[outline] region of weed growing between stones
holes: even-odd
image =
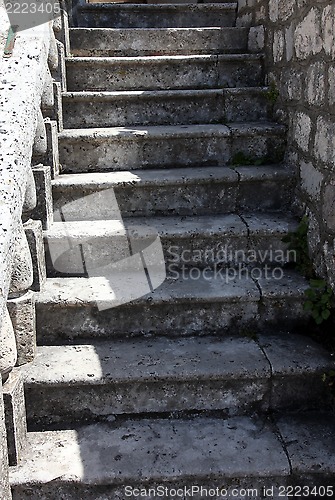
[[[310,279],[310,288],[305,291],[306,300],[304,304],[304,309],[311,312],[312,317],[315,321],[317,325],[319,325],[330,318],[332,310],[333,304],[333,293],[332,289],[328,286],[325,280],[321,279]]]
[[[309,255],[307,235],[308,231],[309,221],[307,216],[304,216],[301,220],[296,231],[290,233],[282,239],[282,241],[289,244],[289,250],[294,250],[296,253],[296,260],[294,264],[296,269],[307,278],[311,279],[315,277],[315,274],[312,262]]]
[[[332,290],[325,280],[316,276],[309,254],[307,236],[309,223],[308,216],[303,216],[296,231],[283,238],[284,242],[289,243],[289,249],[294,249],[296,252],[296,262],[293,263],[296,269],[308,278],[310,286],[305,292],[306,299],[304,303],[304,309],[310,312],[311,316],[311,320],[302,333],[307,334],[316,341],[320,343],[331,352],[335,352],[335,338],[334,334],[335,322],[335,307],[334,294]],[[335,371],[331,371],[323,374],[323,380],[330,392],[333,404],[335,404]]]

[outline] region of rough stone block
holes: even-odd
[[[9,464],[13,466],[18,464],[20,460],[22,452],[25,448],[27,436],[27,430],[25,404],[23,381],[22,376],[19,370],[14,370],[10,375],[3,387],[3,393],[5,416],[5,420],[7,432],[7,437]]]
[[[260,25],[260,26],[250,28],[248,40],[248,47],[249,51],[254,52],[258,52],[264,49],[265,37],[265,31],[264,26]]]
[[[32,260],[33,270],[33,283],[31,287],[32,291],[40,291],[46,281],[46,269],[44,248],[43,241],[42,225],[41,221],[33,220],[29,219],[24,225],[24,228],[30,250]]]
[[[309,144],[312,124],[310,117],[306,114],[301,112],[296,115],[294,122],[294,128],[293,132],[294,134],[294,138],[298,145],[303,151],[307,152],[309,148]]]
[[[35,308],[35,294],[30,290],[22,296],[7,301],[7,305],[15,333],[16,342],[18,354],[17,359],[17,366],[33,361],[35,355],[36,343],[36,331]]]
[[[317,201],[319,199],[323,178],[323,174],[318,170],[314,167],[314,165],[310,162],[301,161],[300,166],[301,186],[304,191],[313,199]]]
[[[10,287],[10,293],[16,294],[19,293],[24,292],[32,286],[33,278],[33,269],[30,251],[22,223],[17,225],[16,237],[13,243],[14,247],[13,250],[12,271]]]
[[[54,71],[53,75],[55,80],[59,82],[60,82],[62,91],[66,91],[67,86],[66,79],[65,57],[65,52],[63,44],[57,40],[58,62],[58,66],[56,70]]]
[[[10,500],[11,498],[8,473],[8,454],[6,442],[6,432],[4,411],[3,404],[2,384],[0,382],[0,498],[3,500]]]
[[[58,130],[60,133],[63,129],[63,119],[62,98],[62,93],[61,86],[60,82],[53,82],[54,102],[54,107],[53,114],[52,118],[57,122],[58,126]]]
[[[320,23],[320,17],[316,8],[312,8],[308,14],[297,27],[294,34],[294,40],[296,56],[300,59],[307,59],[311,54],[315,55],[319,53],[322,49],[323,44]]]
[[[41,220],[43,229],[47,229],[53,221],[52,193],[51,188],[51,170],[50,166],[45,166],[41,164],[33,167],[33,171],[36,185],[37,199],[37,205],[31,214],[31,218]]]
[[[46,146],[44,151],[41,151],[41,154],[35,155],[35,158],[43,164],[46,165],[50,165],[51,169],[51,174],[52,178],[59,174],[59,163],[58,140],[58,126],[56,121],[46,118],[44,121],[45,132],[46,136]]]
[[[314,153],[317,159],[329,164],[330,167],[333,167],[335,160],[335,126],[334,121],[323,116],[319,116],[317,120],[316,129],[314,148]]]

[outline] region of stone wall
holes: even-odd
[[[335,261],[334,257],[335,217],[335,6],[333,0],[239,0],[239,14],[238,25],[251,27],[249,46],[252,51],[265,51],[265,66],[269,85],[273,84],[273,95],[279,90],[279,96],[275,106],[275,117],[288,125],[288,146],[287,159],[288,167],[296,169],[297,175],[297,205],[302,213],[306,209],[310,219],[310,231],[309,240],[311,252],[318,274],[329,279],[330,283],[335,287]]]

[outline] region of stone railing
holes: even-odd
[[[47,151],[47,136],[41,107],[53,100],[53,90],[49,64],[57,66],[58,59],[55,39],[51,23],[20,32],[16,36],[11,57],[1,59],[0,82],[1,109],[0,114],[0,225],[0,333],[1,344],[0,359],[0,371],[3,379],[17,362],[17,344],[12,323],[6,303],[8,296],[16,300],[26,294],[33,284],[34,277],[31,255],[22,220],[35,208],[36,202],[35,184],[31,164],[33,153],[42,154]]]
[[[4,415],[2,409],[2,396],[1,377],[4,382],[15,365],[21,365],[33,360],[36,346],[34,292],[40,290],[46,278],[42,231],[42,227],[46,229],[53,213],[50,199],[51,177],[58,173],[57,131],[62,127],[60,98],[61,90],[65,88],[64,45],[68,47],[67,30],[63,29],[64,15],[56,20],[17,33],[8,58],[3,56],[9,27],[9,22],[3,0],[0,0],[0,375],[0,499],[10,498],[7,470],[6,432],[4,428]],[[18,429],[9,429],[6,416],[7,438]],[[6,382],[3,387],[5,397],[8,390]],[[16,463],[15,449],[11,462]],[[55,34],[64,42],[57,41]],[[8,384],[13,386],[15,378]]]
[[[249,45],[251,50],[265,52],[265,66],[268,77],[268,83],[273,85],[273,94],[280,93],[275,106],[277,118],[288,125],[288,145],[287,164],[297,172],[297,206],[301,213],[307,212],[309,219],[309,243],[311,255],[315,265],[317,273],[325,278],[335,287],[335,115],[335,5],[333,0],[239,0],[239,25],[251,26]]]

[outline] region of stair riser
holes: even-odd
[[[281,240],[284,235],[271,236],[260,238],[255,237],[253,243],[248,242],[247,236],[232,236],[216,234],[211,237],[205,237],[201,235],[193,235],[189,237],[169,237],[163,234],[160,238],[163,248],[167,273],[171,274],[178,269],[193,267],[201,269],[205,267],[212,267],[216,264],[225,267],[237,267],[241,262],[254,267],[269,265],[281,266],[286,263],[274,262],[272,255],[277,255],[281,252],[286,255],[287,246]],[[54,239],[50,236],[45,238],[47,268],[48,276],[69,276],[86,275],[86,269],[98,268],[112,262],[117,262],[129,256],[129,244],[125,237],[118,237],[114,235],[109,237],[89,239],[81,238]],[[64,248],[64,252],[59,260],[54,264],[49,252],[49,245],[52,249],[54,244]],[[247,252],[243,262],[241,251],[247,248],[252,249],[256,254],[256,259],[248,263]],[[138,242],[142,249],[150,244],[149,239],[143,239]],[[270,254],[269,249],[277,253]],[[67,250],[69,242],[71,249]],[[80,252],[79,245],[83,246]],[[85,264],[83,266],[83,255]],[[133,222],[136,228],[136,221]]]
[[[227,29],[185,30],[117,30],[113,31],[76,29],[70,31],[71,49],[72,54],[76,56],[134,56],[200,54],[219,54],[233,52],[247,52],[247,29],[243,28],[225,28]]]
[[[268,378],[256,378],[252,374],[246,379],[241,378],[217,380],[196,380],[187,382],[177,381],[151,381],[141,382],[133,381],[127,384],[115,384],[71,386],[29,385],[25,387],[28,426],[47,428],[53,425],[62,425],[73,422],[92,422],[103,419],[111,415],[150,413],[160,413],[180,411],[212,411],[223,410],[225,414],[230,416],[287,409],[309,409],[322,407],[325,401],[325,390],[322,380],[322,373],[312,373],[307,376],[286,375],[272,381]]]
[[[285,143],[283,134],[257,132],[252,130],[250,134],[239,135],[234,132],[230,138],[226,131],[220,132],[213,131],[204,135],[188,134],[176,136],[155,137],[143,134],[124,137],[116,136],[103,136],[99,137],[89,136],[75,137],[61,136],[59,145],[60,159],[64,173],[70,173],[127,170],[146,168],[170,168],[192,166],[218,166],[230,163],[237,153],[242,153],[255,159],[272,158],[276,161],[281,161]]]
[[[216,57],[212,56],[202,58],[159,60],[151,59],[138,61],[130,60],[108,61],[67,59],[67,83],[69,91],[85,91],[93,90],[106,91],[131,90],[199,89],[229,87],[262,86],[264,81],[261,60],[256,58],[248,59],[227,59],[223,56]]]
[[[166,6],[166,7],[147,9],[138,11],[135,6],[131,9],[93,9],[80,9],[77,16],[79,26],[86,27],[113,28],[158,28],[189,27],[234,26],[236,18],[236,13],[231,9],[227,10],[220,7],[212,9],[211,8],[199,10],[196,6],[192,9],[176,9]]]
[[[186,215],[199,215],[222,214],[230,212],[235,213],[241,210],[251,210],[260,211],[270,210],[274,211],[279,210],[288,205],[292,189],[291,182],[288,177],[279,184],[276,180],[262,180],[251,182],[239,183],[215,182],[211,183],[201,182],[197,185],[193,184],[177,185],[172,184],[167,186],[155,185],[144,187],[139,186],[115,187],[115,193],[119,208],[123,217],[132,216]],[[101,220],[106,219],[106,210],[97,205],[93,207],[87,207],[87,211],[82,205],[77,210],[75,204],[71,204],[66,220]],[[75,190],[70,187],[64,193],[58,192],[54,187],[54,206],[55,210],[84,196],[92,194],[92,191],[86,191],[79,186]]]
[[[292,296],[280,299],[264,298],[262,304],[254,298],[243,300],[226,300],[222,296],[222,301],[210,302],[193,300],[185,302],[181,300],[176,300],[169,302],[154,303],[149,301],[139,304],[135,302],[118,307],[99,311],[95,303],[68,306],[59,304],[36,303],[38,341],[40,345],[64,343],[82,339],[100,339],[123,338],[146,334],[176,336],[187,336],[197,334],[232,334],[247,329],[251,331],[272,328],[289,327],[291,332],[297,324],[301,325],[309,316],[303,309],[304,296]],[[235,278],[230,270],[220,274],[223,286],[227,286],[227,280]],[[195,284],[200,272],[192,274]]]
[[[270,117],[270,109],[269,102],[264,93],[257,93],[237,95],[221,91],[201,95],[171,96],[167,97],[159,95],[147,98],[138,96],[123,98],[113,98],[89,96],[85,98],[75,96],[63,97],[63,115],[65,128],[115,127],[122,126],[149,125],[158,125],[218,123],[265,120]]]
[[[175,381],[139,382],[133,381],[128,384],[119,385],[75,386],[52,387],[48,386],[29,386],[25,388],[26,398],[29,403],[27,410],[28,425],[46,428],[53,424],[63,424],[67,422],[95,421],[112,414],[136,414],[141,413],[204,410],[223,410],[230,415],[244,414],[248,412],[265,411],[269,410],[269,379],[241,380],[196,381],[190,382]]]

